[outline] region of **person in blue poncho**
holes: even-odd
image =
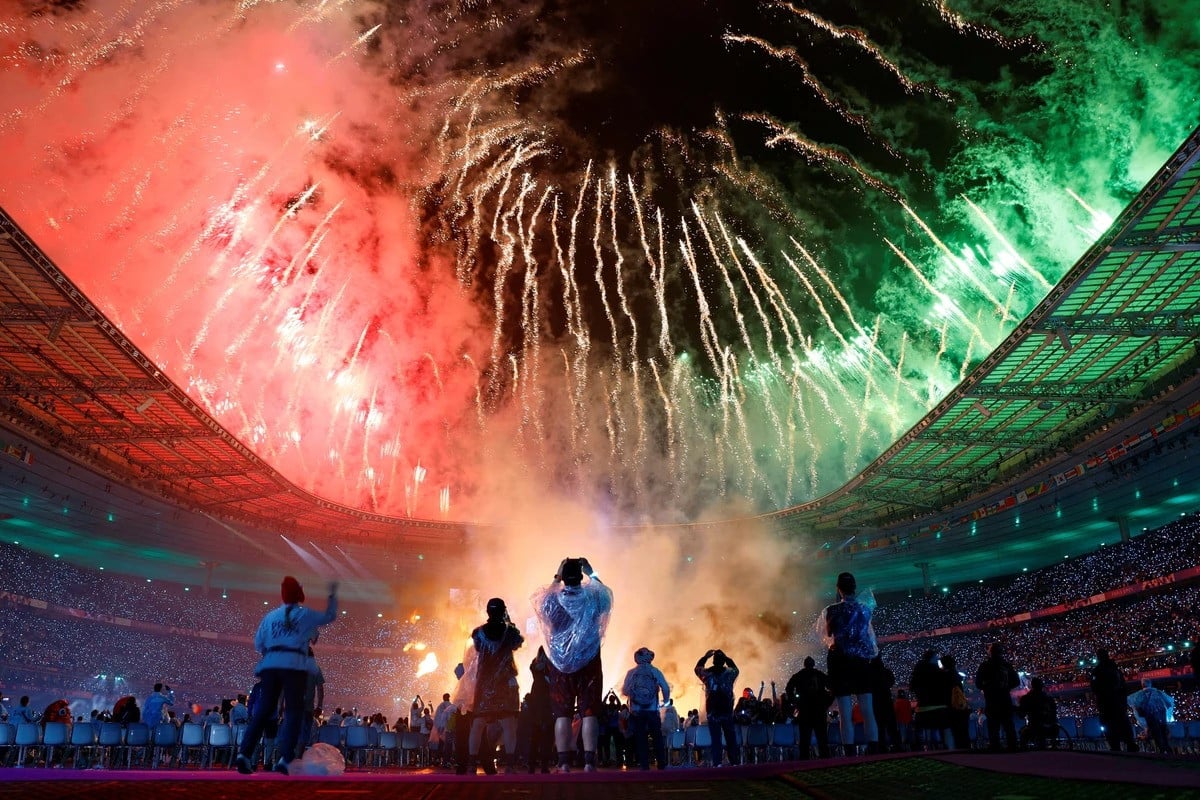
[[[261,694],[253,706],[252,716],[244,734],[235,765],[241,774],[251,774],[254,770],[252,758],[269,719],[275,715],[281,696],[285,704],[284,717],[276,742],[280,755],[275,771],[285,774],[294,757],[305,714],[304,696],[310,667],[309,644],[316,637],[318,627],[332,622],[337,616],[337,583],[330,584],[327,606],[323,613],[303,607],[305,597],[302,587],[294,577],[286,576],[281,583],[282,604],[265,615],[255,634],[255,647],[262,657],[255,671],[261,683]]]
[[[839,602],[824,608],[820,624],[822,638],[828,648],[827,671],[830,687],[837,701],[843,750],[847,756],[856,753],[852,712],[855,697],[862,715],[869,754],[879,750],[877,724],[874,716],[871,689],[871,659],[879,652],[871,620],[874,604],[873,597],[859,599],[855,577],[849,571],[838,575],[836,586]]]
[[[580,715],[585,771],[594,771],[599,731],[597,715],[603,711],[603,679],[600,649],[613,604],[613,593],[601,580],[586,558],[564,558],[551,585],[540,590],[530,599],[538,619],[550,664],[548,669],[551,691],[551,703],[555,719],[555,736],[559,772],[569,772],[571,754],[574,749],[571,725],[576,710]]]

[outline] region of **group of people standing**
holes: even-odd
[[[531,666],[534,682],[530,702],[550,706],[557,772],[570,772],[577,738],[572,720],[579,717],[578,739],[582,742],[584,771],[594,771],[603,701],[602,643],[613,605],[613,594],[585,557],[563,558],[551,582],[531,598],[544,643]],[[297,750],[315,666],[310,644],[321,627],[337,618],[337,583],[330,585],[327,606],[323,613],[304,607],[304,591],[295,578],[288,575],[281,584],[282,605],[264,615],[255,635],[255,646],[262,657],[256,669],[259,684],[256,702],[234,764],[240,773],[254,772],[253,757],[267,724],[275,719],[281,698],[284,704],[283,720],[275,740],[280,756],[273,770],[286,774]],[[525,639],[511,621],[503,598],[492,598],[486,605],[487,620],[472,631],[470,647],[458,672],[460,680],[453,704],[470,714],[467,770],[498,771],[493,755],[480,756],[484,734],[493,723],[498,724],[507,756],[514,754],[520,702],[515,654]],[[837,580],[839,602],[824,610],[824,633],[829,645],[829,690],[838,703],[843,723],[843,741],[853,741],[852,705],[855,695],[864,711],[868,741],[877,748],[878,737],[870,701],[869,663],[876,650],[869,605],[858,602],[854,577],[844,572]],[[627,674],[621,688],[630,703],[630,726],[640,767],[648,769],[651,746],[660,768],[667,764],[659,710],[670,701],[670,688],[662,672],[652,665],[654,652],[642,647],[634,655],[635,665]],[[721,764],[724,749],[732,763],[738,763],[733,691],[740,671],[731,658],[718,648],[703,654],[694,671],[705,687],[707,717],[713,734],[713,764]]]
[[[530,765],[555,763],[557,772],[570,773],[578,742],[582,744],[582,770],[595,771],[601,719],[605,716],[601,646],[613,606],[613,594],[586,558],[563,558],[551,582],[531,598],[544,643],[530,666],[533,684],[525,704],[532,718]],[[854,575],[845,571],[836,578],[837,602],[822,610],[817,631],[827,646],[827,672],[820,672],[811,656],[786,685],[787,699],[795,711],[800,755],[805,757],[812,737],[821,756],[830,756],[828,710],[836,702],[840,739],[846,755],[857,752],[855,726],[860,720],[867,754],[900,744],[890,689],[895,680],[881,661],[872,622],[873,597],[860,598]],[[310,646],[319,628],[337,618],[337,584],[331,585],[325,612],[305,608],[303,590],[291,576],[280,585],[284,604],[265,615],[257,631],[259,694],[236,760],[237,770],[249,775],[259,740],[282,698],[286,708],[276,741],[281,756],[274,769],[285,774],[295,754],[315,664]],[[521,710],[515,654],[525,641],[502,598],[492,598],[486,605],[487,620],[472,631],[469,649],[456,672],[460,680],[453,701],[446,697],[435,716],[434,728],[443,728],[451,709],[470,725],[457,728],[459,739],[466,733],[467,759],[458,761],[459,772],[511,770],[513,764],[498,762],[494,746],[483,747],[487,733],[500,735],[508,760],[516,753],[518,720]],[[1010,696],[1020,680],[997,642],[977,671],[974,682],[983,694],[990,745],[998,750],[1003,732],[1009,750],[1017,748],[1013,710],[1029,715],[1035,736],[1045,737],[1056,718],[1053,703],[1038,683],[1015,710]],[[913,671],[910,687],[917,701],[916,730],[937,731],[944,747],[966,746],[969,712],[957,667],[929,650]],[[651,749],[660,768],[667,764],[660,710],[670,707],[671,689],[662,672],[653,666],[654,652],[642,646],[621,686],[629,705],[628,727],[640,768],[649,769]],[[722,649],[710,649],[697,662],[693,671],[703,685],[714,765],[740,763],[734,690],[740,669]],[[1110,744],[1136,749],[1128,717],[1123,675],[1102,650],[1092,683]],[[1155,739],[1165,736],[1165,718],[1158,712],[1162,701],[1146,686],[1147,720]]]

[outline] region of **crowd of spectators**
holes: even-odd
[[[1196,566],[1200,561],[1200,515],[1190,515],[1156,530],[1144,533],[1118,545],[1103,546],[1093,553],[1034,571],[1022,573],[1009,581],[962,585],[947,592],[936,591],[929,597],[912,597],[882,604],[876,609],[874,620],[877,634],[908,633],[994,619],[1024,610],[1044,608],[1089,597],[1112,589]]]
[[[896,639],[885,644],[882,657],[896,677],[897,688],[906,684],[914,666],[928,648],[954,658],[969,683],[989,644],[998,641],[1024,678],[1039,676],[1058,694],[1061,713],[1083,717],[1094,712],[1085,685],[1097,648],[1110,650],[1130,679],[1150,670],[1182,667],[1200,640],[1200,628],[1194,612],[1200,598],[1200,582],[1175,583],[1025,622],[982,627],[986,622],[1023,611],[1052,607],[1195,566],[1200,560],[1200,517],[1189,517],[1086,556],[1015,576],[1011,581],[962,586],[933,596],[884,602],[875,611],[876,633]],[[5,695],[40,694],[44,701],[65,697],[100,708],[122,695],[144,696],[151,685],[163,679],[177,688],[186,704],[207,707],[248,690],[257,658],[250,639],[268,601],[256,596],[229,597],[180,586],[91,571],[8,544],[0,544],[6,623],[0,630],[0,671]],[[320,645],[319,658],[330,690],[325,703],[407,716],[407,701],[393,695],[414,674],[422,653],[405,647],[416,640],[438,638],[438,622],[385,618],[358,609],[339,619],[337,641]],[[779,721],[789,718],[788,699],[769,685],[786,683],[787,675],[743,676],[748,686],[761,687],[743,699],[743,724]],[[1184,719],[1200,719],[1200,695],[1186,670],[1164,685],[1176,698],[1176,715]],[[977,631],[930,637],[920,633],[963,623],[982,625]],[[404,694],[439,696],[446,686],[421,686]],[[112,617],[132,620],[134,624],[113,624]],[[21,598],[45,602],[46,609]]]
[[[164,680],[180,690],[180,699],[206,707],[248,691],[258,658],[251,639],[266,606],[276,604],[279,598],[204,592],[176,584],[92,571],[6,543],[0,545],[0,588],[10,596],[0,600],[6,622],[0,629],[0,679],[5,695],[32,694],[36,699],[67,698],[79,706],[106,707],[125,694],[143,697],[154,683]],[[339,619],[337,640],[320,646],[320,661],[329,686],[329,703],[388,709],[401,704],[393,692],[414,690],[411,681],[423,653],[410,647],[414,642],[437,638],[438,621],[383,617],[352,605]]]

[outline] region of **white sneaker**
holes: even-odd
[[[597,768],[592,764],[587,764],[583,767],[585,772],[595,772]]]
[[[555,768],[555,772],[563,774],[570,773],[571,770],[569,765],[565,764],[560,764]]]

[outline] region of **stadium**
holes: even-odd
[[[549,143],[509,132],[486,96],[520,85],[536,119],[552,107],[537,91],[588,58],[538,53],[547,63],[469,90],[452,79],[455,102],[480,101],[469,122],[447,112],[439,139],[412,122],[413,141],[443,145],[438,175],[378,180],[412,197],[420,247],[409,268],[430,278],[409,326],[394,325],[409,289],[368,308],[385,283],[321,285],[337,268],[338,184],[372,186],[336,136],[337,114],[305,128],[303,147],[325,148],[319,168],[289,140],[221,205],[209,185],[188,185],[173,212],[142,204],[137,166],[108,180],[102,167],[33,185],[48,168],[28,147],[30,123],[71,93],[14,93],[19,111],[0,121],[0,139],[30,163],[0,171],[0,437],[0,682],[8,715],[24,695],[38,722],[0,725],[0,773],[37,795],[158,793],[168,783],[230,793],[346,790],[395,796],[511,791],[622,797],[670,791],[766,797],[918,796],[940,788],[1094,794],[1100,780],[1131,797],[1200,786],[1200,690],[1195,677],[1200,512],[1194,454],[1200,447],[1200,129],[1191,132],[1109,219],[1089,209],[1072,262],[1050,269],[1054,248],[1026,260],[993,217],[962,196],[1005,255],[973,261],[937,236],[913,189],[889,179],[878,154],[840,144],[819,157],[900,210],[873,244],[941,318],[913,314],[924,329],[893,335],[887,307],[870,324],[851,281],[797,242],[784,274],[765,266],[775,235],[750,228],[820,225],[816,212],[796,210],[775,167],[751,167],[736,124],[696,132],[683,179],[650,155],[624,180],[560,149],[554,180],[583,179],[575,195],[538,171]],[[595,775],[459,776],[421,731],[420,713],[450,691],[488,597],[503,597],[526,646],[516,654],[522,694],[541,635],[530,597],[550,581],[561,558],[586,555],[616,598],[604,646],[604,688],[615,695],[638,647],[652,647],[680,711],[705,704],[691,661],[713,647],[730,652],[754,701],[719,774],[705,723],[667,731],[664,773],[639,774],[615,711]],[[930,652],[961,679],[965,738],[908,732],[885,747],[827,728],[844,753],[828,761],[796,736],[784,685],[808,655],[826,661],[815,623],[845,571],[874,594],[873,628],[896,692]],[[309,735],[340,750],[339,777],[271,776],[272,754],[258,752],[265,773],[245,781],[231,769],[241,731],[228,711],[255,683],[255,631],[287,575],[297,576],[316,608],[327,582],[340,585],[340,611],[314,647],[325,678],[324,717],[336,707],[355,723]],[[1058,706],[1050,744],[992,756],[976,669],[998,642],[1021,677],[1014,702],[1038,679]],[[1175,701],[1165,748],[1133,713],[1138,752],[1116,752],[1090,682],[1101,650],[1112,655],[1131,693],[1146,679]],[[15,87],[26,62],[68,71],[86,99],[88,70],[121,69],[121,60],[79,46],[28,54],[45,18],[99,27],[85,4],[51,3],[1,31]],[[121,698],[143,700],[159,682],[176,687],[171,724],[114,722]],[[240,19],[246,30],[328,26],[335,13],[320,4],[302,14],[272,6]],[[351,46],[321,52],[305,70],[328,75],[381,56],[365,31]],[[720,174],[731,183],[673,206],[650,186],[670,174],[690,192]],[[723,42],[772,52],[748,21],[728,12]],[[839,39],[872,26],[839,25],[793,7],[790,13]],[[363,250],[400,250],[380,228],[354,239]],[[822,87],[823,105],[861,128],[847,101]],[[205,49],[234,42],[233,25],[195,36]],[[717,140],[748,159],[725,163],[698,144]],[[598,125],[590,138],[616,148],[630,133]],[[957,35],[991,36],[939,5]],[[96,166],[82,140],[47,145]],[[917,255],[916,237],[956,279],[934,272]],[[435,83],[406,99],[427,115]],[[191,144],[152,155],[188,161]],[[180,115],[181,138],[206,128]],[[268,71],[302,73],[299,56]],[[112,128],[137,131],[142,110]],[[172,55],[154,75],[174,82]],[[166,148],[158,131],[138,146]],[[357,201],[384,204],[375,189]],[[678,232],[678,257],[663,243]]]

